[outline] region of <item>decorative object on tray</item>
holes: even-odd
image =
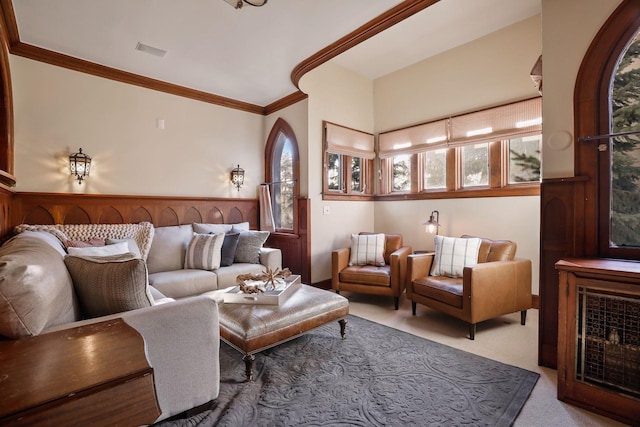
[[[293,273],[287,268],[281,271],[278,267],[274,270],[268,268],[261,274],[243,274],[237,276],[236,281],[241,291],[246,294],[258,293],[262,293],[269,290],[276,290],[280,287],[283,287],[286,283],[285,279]]]
[[[287,269],[280,271],[277,270],[273,271],[268,271],[263,274],[256,275],[252,274],[239,275],[237,278],[238,285],[231,288],[223,294],[224,303],[249,304],[272,304],[279,305],[284,301],[300,287],[301,281],[299,275],[294,275]]]

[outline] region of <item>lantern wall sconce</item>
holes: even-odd
[[[90,175],[91,157],[86,154],[82,152],[82,148],[80,148],[78,152],[70,155],[69,160],[70,174],[77,179],[79,184],[82,184],[83,180]]]
[[[434,234],[432,233],[438,234],[440,225],[439,222],[439,210],[435,210],[431,212],[429,219],[422,224],[426,226],[426,232]]]
[[[244,169],[240,168],[239,163],[238,166],[231,171],[231,182],[236,188],[239,192],[240,189],[244,183],[244,173],[245,173]]]

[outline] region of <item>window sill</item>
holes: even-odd
[[[337,201],[370,201],[374,200],[374,196],[369,194],[370,195],[355,194],[333,193],[326,193],[322,195],[322,200]]]
[[[502,197],[525,196],[540,196],[540,185],[536,183],[532,185],[522,185],[499,188],[471,189],[464,189],[453,191],[440,191],[442,192],[433,191],[418,193],[391,194],[383,195],[376,195],[373,200],[378,201],[409,200],[436,199],[478,198],[483,197]]]

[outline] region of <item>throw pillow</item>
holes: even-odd
[[[68,239],[65,241],[65,245],[67,248],[72,247],[81,247],[79,248],[86,247],[103,246],[106,244],[104,239],[98,238],[92,238],[86,241]]]
[[[352,234],[351,239],[351,245],[349,265],[369,265],[384,266],[385,264],[384,260],[385,238],[385,234]]]
[[[128,252],[135,254],[137,257],[141,258],[141,252],[135,240],[132,238],[119,239],[107,238],[106,240],[105,238],[106,245],[112,245],[123,242],[127,243],[128,247]]]
[[[193,231],[200,234],[209,234],[228,233],[232,231],[232,224],[225,224],[203,223],[193,223]]]
[[[260,251],[270,234],[268,231],[240,231],[234,262],[241,263],[247,263],[260,264]]]
[[[231,232],[236,233],[238,233],[244,231],[250,231],[250,226],[249,222],[244,222],[240,223],[232,224],[232,228]]]
[[[230,234],[225,234],[224,239],[222,246],[221,253],[221,259],[220,266],[228,266],[232,265],[234,261],[239,239],[240,233],[228,233]]]
[[[184,269],[214,270],[220,267],[221,259],[221,249],[224,238],[224,233],[212,234],[202,234],[194,233],[186,251]]]
[[[91,256],[98,257],[102,256],[119,255],[129,252],[129,248],[127,242],[122,242],[117,244],[101,246],[83,247],[68,247],[68,251],[69,255],[80,256]]]
[[[465,266],[473,265],[477,264],[479,250],[481,242],[481,238],[456,238],[441,236],[435,236],[435,253],[430,275],[435,276],[444,276],[456,278],[463,276],[463,270]]]
[[[152,306],[153,300],[148,285],[148,276],[146,264],[142,259],[136,257],[130,253],[125,254],[100,257],[84,257],[69,255],[65,257],[64,261],[70,274],[80,303],[81,309],[85,317],[92,318]]]

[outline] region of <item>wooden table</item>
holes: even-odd
[[[153,371],[146,358],[143,338],[121,319],[113,320],[23,339],[0,341],[0,425],[49,425],[53,426],[72,425],[128,425],[152,424],[160,414],[154,389]]]

